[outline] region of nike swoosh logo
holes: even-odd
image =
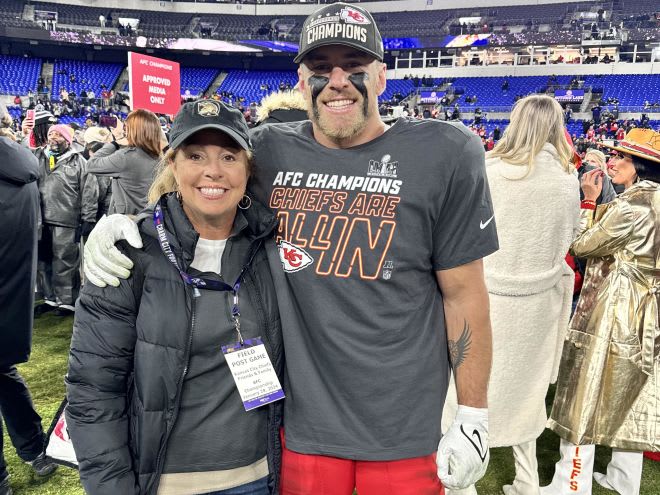
[[[486,228],[493,219],[494,217],[494,215],[493,215],[485,222],[480,222],[480,229],[482,230]]]
[[[461,423],[460,430],[462,433],[472,445],[474,447],[483,463],[485,460],[488,453],[488,449],[484,447],[481,438],[480,434],[478,430],[474,429],[471,436],[467,434],[463,427]],[[479,444],[478,446],[471,437],[475,437]]]

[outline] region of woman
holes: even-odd
[[[595,202],[602,188],[602,171],[596,170],[586,174],[581,183],[585,198],[582,204],[582,231],[570,247],[573,254],[590,259],[582,292],[564,344],[558,383],[549,425],[561,438],[561,454],[552,483],[543,489],[543,494],[591,494],[595,443],[614,447],[606,475],[596,473],[594,477],[599,484],[623,494],[639,494],[642,466],[642,451],[660,451],[659,421],[660,339],[658,327],[658,297],[660,286],[660,133],[645,129],[632,129],[617,146],[606,145],[617,153],[611,160],[613,182],[624,186],[625,190],[611,204],[599,206],[594,216]]]
[[[43,110],[35,112],[34,120],[25,119],[22,123],[22,130],[24,137],[22,140],[22,144],[32,150],[39,159],[39,155],[48,144],[48,131],[55,119],[51,113]]]
[[[118,118],[116,127],[111,129],[114,140],[97,151],[87,163],[88,171],[99,176],[112,177],[112,194],[109,213],[117,213],[135,215],[147,205],[147,194],[154,178],[154,173],[159,160],[163,146],[162,139],[162,133],[157,116],[148,110],[138,109],[130,113],[127,118],[124,126]]]
[[[605,172],[607,169],[606,158],[605,154],[601,151],[594,148],[589,148],[586,152],[582,161],[598,168]]]
[[[145,250],[124,247],[136,265],[132,276],[117,288],[100,289],[88,283],[82,292],[75,321],[67,379],[68,406],[66,420],[79,463],[82,483],[88,494],[181,495],[185,494],[264,495],[277,492],[279,465],[279,403],[246,411],[257,403],[265,404],[282,396],[281,390],[265,399],[261,393],[251,402],[238,391],[227,363],[244,375],[251,373],[258,387],[271,381],[263,347],[249,345],[261,338],[278,375],[283,367],[279,316],[263,243],[272,233],[277,221],[268,210],[244,195],[250,171],[248,128],[239,111],[219,102],[186,103],[176,116],[171,133],[171,146],[150,192],[151,207],[137,219]],[[258,370],[244,368],[235,358],[245,349],[248,362],[261,355]]]
[[[536,439],[545,428],[546,418],[545,399],[548,387],[556,375],[562,339],[569,319],[573,287],[573,274],[565,261],[565,256],[572,241],[579,217],[579,185],[571,162],[572,150],[565,139],[562,108],[554,99],[546,96],[532,95],[520,100],[513,109],[510,123],[494,150],[487,155],[486,165],[501,249],[484,259],[485,278],[489,293],[493,340],[493,358],[488,394],[489,418],[489,442],[492,447],[513,446],[516,474],[513,484],[503,488],[505,494],[533,495],[539,492],[536,456]]]

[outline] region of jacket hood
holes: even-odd
[[[196,246],[199,236],[183,210],[182,206],[175,193],[167,193],[161,197],[164,223],[173,252],[184,261],[184,265],[188,266],[193,260]],[[253,199],[251,206],[245,210],[238,208],[237,211],[232,234],[242,233],[248,236],[252,242],[270,236],[276,227],[277,219],[271,211]],[[138,215],[137,222],[141,233],[158,241],[158,235],[153,222],[153,214],[155,205],[151,204]]]
[[[39,173],[39,164],[38,160],[30,150],[6,137],[0,137],[0,180],[11,182],[17,184],[27,184],[37,180]]]
[[[307,105],[303,94],[297,90],[289,90],[285,91],[280,91],[272,93],[263,98],[257,111],[258,119],[258,123],[263,123],[277,111],[282,111],[286,110],[288,115],[289,114],[298,118],[287,120],[278,120],[278,122],[287,122],[307,119]]]

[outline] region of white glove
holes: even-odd
[[[114,245],[118,240],[125,240],[132,246],[136,248],[142,248],[142,240],[136,223],[127,216],[119,214],[114,214],[109,216],[104,216],[99,220],[89,236],[84,246],[83,268],[87,280],[96,286],[103,287],[110,285],[115,287],[119,286],[119,277],[125,279],[129,277],[133,262],[119,251]]]
[[[482,409],[459,405],[454,422],[439,443],[436,461],[438,470],[438,476],[445,487],[451,490],[458,490],[470,486],[483,477],[487,469],[489,460],[488,433],[488,409]]]

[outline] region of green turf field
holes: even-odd
[[[37,409],[43,420],[44,429],[47,429],[64,395],[63,377],[66,369],[66,363],[72,325],[72,317],[62,318],[49,314],[36,318],[33,340],[33,350],[30,362],[19,367],[20,371],[30,387]],[[7,436],[5,436],[5,455],[7,459],[15,495],[80,495],[84,493],[78,480],[77,471],[61,466],[48,480],[38,480],[31,474],[31,469],[17,458],[11,446]],[[501,495],[501,486],[512,481],[514,473],[511,448],[492,449],[489,470],[485,477],[477,486],[480,495]],[[554,470],[554,464],[558,459],[558,437],[547,429],[538,441],[538,455],[540,477],[542,486],[549,483]],[[641,495],[660,495],[660,462],[645,461]],[[599,448],[597,452],[595,470],[603,472],[609,458],[609,449]],[[593,493],[597,495],[614,494],[595,485]]]

